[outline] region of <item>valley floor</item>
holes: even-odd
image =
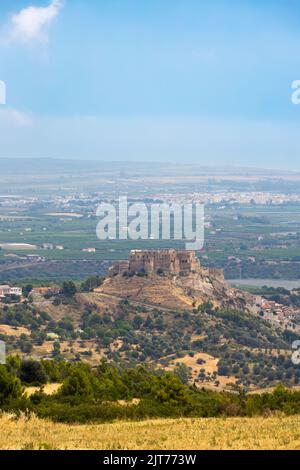
[[[106,424],[76,425],[70,425],[54,423],[33,417],[27,421],[24,417],[17,420],[11,415],[5,414],[0,417],[1,434],[0,439],[0,449],[48,450],[63,449],[135,450],[140,449],[154,450],[225,449],[300,449],[300,416],[284,417],[232,418],[164,419],[152,420],[137,422],[118,422]]]

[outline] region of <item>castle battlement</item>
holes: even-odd
[[[200,263],[196,255],[195,251],[168,249],[161,250],[133,250],[130,252],[129,261],[124,261],[114,264],[110,270],[110,275],[122,274],[126,272],[131,273],[141,273],[143,272],[148,274],[161,272],[169,274],[188,274],[192,272],[199,272],[201,269]]]

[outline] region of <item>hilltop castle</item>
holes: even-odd
[[[195,251],[168,249],[164,249],[160,250],[131,250],[128,261],[122,261],[115,264],[110,268],[110,275],[114,276],[115,275],[127,273],[140,273],[153,274],[162,273],[174,275],[187,275],[193,273],[197,273],[215,277],[215,278],[224,279],[223,270],[209,269],[202,267],[196,255]]]

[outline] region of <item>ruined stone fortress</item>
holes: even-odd
[[[127,273],[136,273],[157,274],[162,273],[174,275],[187,275],[193,273],[197,273],[203,275],[211,276],[220,280],[224,280],[224,275],[223,270],[217,269],[210,269],[202,267],[196,255],[195,251],[168,249],[164,249],[160,250],[131,250],[128,261],[122,261],[115,264],[110,268],[110,276]]]

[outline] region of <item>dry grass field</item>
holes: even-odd
[[[30,330],[24,327],[15,327],[8,325],[5,324],[1,324],[0,327],[0,334],[4,335],[11,336],[19,337],[24,334],[29,336],[30,334]]]
[[[50,450],[63,449],[133,450],[140,449],[154,450],[223,449],[282,449],[300,450],[300,416],[289,417],[247,418],[236,418],[176,419],[162,419],[137,422],[117,422],[108,424],[78,425],[70,425],[54,423],[33,417],[27,421],[24,416],[17,420],[11,415],[5,414],[0,417],[1,434],[0,439],[0,449]]]
[[[27,396],[30,396],[36,392],[37,392],[42,388],[43,392],[48,395],[52,395],[58,392],[58,391],[62,384],[60,383],[49,383],[51,384],[47,384],[42,387],[34,387],[35,386],[26,387],[25,392]]]
[[[188,355],[172,360],[169,365],[170,366],[165,369],[173,371],[176,365],[183,364],[188,367],[191,371],[192,382],[197,378],[202,368],[205,370],[206,374],[211,374],[217,372],[219,359],[205,353],[197,353],[192,356]],[[199,383],[199,387],[203,387],[208,388],[214,390],[221,390],[225,389],[230,384],[236,384],[236,378],[232,376],[219,376],[218,374],[216,378],[220,384],[217,386],[214,385],[214,381],[206,381]],[[204,361],[204,364],[199,364],[197,361],[200,359]]]

